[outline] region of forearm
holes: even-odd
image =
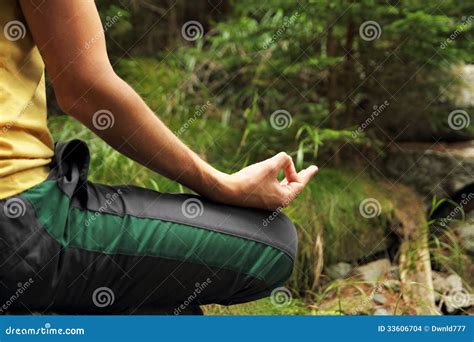
[[[188,148],[166,127],[133,90],[114,73],[107,54],[104,32],[94,1],[72,0],[20,0],[21,6],[31,32],[45,63],[61,108],[79,120],[117,150],[151,169],[179,182],[198,193],[223,203],[261,208],[274,209],[287,205],[304,187],[316,171],[317,167],[311,167],[296,173],[291,157],[282,152],[269,159],[253,165],[231,175],[224,174],[214,169]],[[280,170],[285,170],[285,179],[280,183],[277,177]],[[105,119],[109,115],[110,123]]]
[[[225,176],[205,162],[195,153],[177,138],[151,110],[134,90],[115,74],[111,74],[100,79],[92,85],[89,85],[90,89],[77,89],[71,92],[85,95],[73,97],[62,106],[64,110],[82,122],[115,149],[152,170],[168,177],[203,195],[212,197],[212,189],[220,186],[220,180]]]

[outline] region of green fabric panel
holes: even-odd
[[[48,180],[22,193],[21,196],[27,199],[33,206],[35,210],[37,218],[50,235],[63,246],[67,246],[67,242],[65,238],[64,230],[64,226],[68,218],[70,201],[68,197],[62,193],[58,186],[56,181]]]
[[[127,215],[123,216],[102,213],[76,208],[69,208],[70,200],[61,190],[54,181],[47,181],[21,194],[33,204],[39,221],[50,234],[54,238],[64,247],[75,247],[100,253],[139,256],[153,256],[184,261],[232,270],[258,278],[271,285],[280,285],[291,273],[292,261],[285,253],[270,246],[254,241],[204,229],[162,220],[142,218]]]

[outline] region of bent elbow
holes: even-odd
[[[58,78],[53,82],[53,86],[57,102],[62,111],[75,117],[88,112],[89,107],[94,106],[96,99],[100,99],[101,89],[108,84],[110,84],[113,79],[118,77],[115,73],[111,72],[102,73],[98,76],[90,73],[80,73],[70,72]]]

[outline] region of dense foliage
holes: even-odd
[[[299,129],[306,127],[298,134],[300,149],[312,152],[325,140],[368,144],[362,138],[367,135],[383,140],[395,139],[416,141],[465,139],[473,135],[472,129],[454,130],[448,126],[448,114],[459,107],[456,102],[456,96],[465,81],[456,66],[472,62],[474,43],[472,39],[474,19],[470,14],[474,8],[471,3],[458,1],[430,2],[418,0],[399,2],[365,0],[361,1],[339,0],[335,1],[307,0],[297,2],[282,0],[256,2],[247,0],[233,2],[226,18],[213,25],[208,25],[212,12],[195,11],[195,18],[203,22],[203,38],[190,42],[183,38],[179,26],[192,16],[181,1],[169,11],[181,10],[181,22],[170,23],[167,15],[158,16],[140,1],[131,1],[128,8],[119,10],[113,5],[103,12],[109,16],[120,10],[129,14],[110,33],[114,41],[119,42],[132,34],[124,27],[140,18],[154,16],[160,30],[168,30],[159,23],[166,20],[169,31],[175,32],[174,45],[186,45],[181,49],[174,48],[163,51],[148,51],[149,55],[165,57],[167,64],[173,59],[176,67],[189,72],[189,76],[182,80],[176,89],[187,94],[190,102],[204,103],[208,101],[220,111],[223,120],[235,120],[244,130],[241,143],[243,150],[261,146],[254,154],[266,154],[265,145],[276,149],[296,144],[295,139]],[[277,132],[270,124],[271,114],[278,110],[288,111],[292,126]],[[168,5],[156,0],[154,7],[166,10]],[[329,151],[329,156],[342,145],[333,143]],[[133,44],[134,48],[148,43],[143,40]],[[139,26],[131,31],[140,36]],[[114,49],[118,56],[124,54]]]
[[[466,1],[305,0],[239,1],[197,1],[105,0],[98,3],[111,58],[117,72],[141,94],[147,103],[170,128],[204,158],[223,171],[232,172],[281,150],[291,152],[299,165],[316,162],[322,168],[317,178],[286,212],[297,225],[300,236],[300,251],[290,287],[304,298],[316,298],[320,289],[322,267],[341,261],[357,262],[389,249],[392,237],[388,230],[394,211],[393,189],[383,180],[380,172],[371,175],[367,172],[371,154],[377,157],[391,141],[456,141],[474,138],[474,126],[469,124],[453,129],[448,116],[456,110],[466,113],[464,118],[473,122],[474,90],[469,101],[460,101],[459,94],[467,89],[463,66],[473,63],[474,3]],[[185,191],[180,186],[154,174],[117,153],[68,118],[55,117],[49,122],[56,139],[69,139],[72,135],[89,140],[93,153],[91,173],[93,181],[111,183],[131,183],[161,191]],[[382,215],[370,220],[361,218],[359,208],[361,201],[368,198],[378,198]],[[452,255],[464,255],[460,251],[445,253],[444,241],[437,241],[438,263],[445,265]],[[196,36],[187,37],[183,27],[191,21],[198,22]],[[396,191],[402,197],[405,190]]]

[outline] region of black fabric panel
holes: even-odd
[[[61,251],[57,242],[49,236],[36,220],[36,216],[33,208],[27,201],[17,197],[24,209],[19,217],[8,217],[5,213],[5,206],[8,200],[0,200],[0,303],[5,304],[23,284],[30,283],[30,277],[33,281],[25,293],[35,298],[34,301],[40,303],[49,303],[53,300],[59,280],[57,270],[61,267],[60,262]],[[20,304],[24,297],[22,293],[18,300],[14,300],[14,305]],[[37,286],[40,282],[43,286]]]
[[[18,197],[23,202],[24,210],[21,216],[12,218],[3,214],[6,200],[0,201],[0,303],[8,303],[8,308],[0,310],[53,311],[73,313],[104,314],[131,313],[138,309],[157,308],[179,308],[195,291],[199,284],[209,283],[192,301],[189,306],[212,303],[232,304],[250,301],[267,296],[275,284],[264,284],[261,280],[229,270],[215,268],[180,260],[170,260],[154,257],[110,255],[73,248],[62,248],[37,221],[33,207],[25,200]],[[203,214],[190,219],[182,213],[181,206],[186,199],[199,197],[188,195],[170,195],[133,187],[108,187],[87,182],[89,154],[86,144],[77,140],[69,143],[56,145],[56,153],[49,178],[57,180],[64,193],[71,198],[74,206],[84,209],[91,209],[118,215],[131,215],[183,223],[259,241],[283,250],[293,258],[296,252],[296,233],[293,225],[282,213],[265,225],[262,220],[269,218],[270,212],[221,205],[199,198],[203,205]],[[95,290],[108,287],[114,293],[114,300],[111,305],[104,307],[95,306],[92,298]],[[30,281],[31,285],[17,298],[13,297],[20,287]],[[120,196],[105,206],[105,202],[119,191]]]
[[[54,311],[50,310],[46,311],[32,310],[28,310],[24,308],[12,308],[3,313],[6,315],[13,315],[17,316],[32,315],[50,316],[61,315],[131,315],[151,315],[168,316],[181,315],[185,316],[192,315],[202,315],[204,314],[202,310],[199,306],[190,306],[178,312],[175,308],[159,308],[147,307],[118,309],[114,311],[100,312],[98,311],[92,312],[86,309],[63,309],[55,308]]]
[[[113,255],[87,251],[76,248],[62,248],[34,219],[32,208],[28,207],[24,216],[12,220],[1,214],[0,243],[1,247],[0,302],[9,304],[5,311],[51,311],[74,314],[113,314],[122,313],[131,314],[145,310],[152,312],[154,308],[172,308],[175,314],[185,314],[191,307],[203,304],[217,303],[226,305],[245,302],[267,296],[271,289],[261,281],[250,276],[232,271],[210,267],[178,260],[169,260],[156,257]],[[114,302],[105,307],[99,307],[94,304],[93,296],[96,289],[108,287],[113,292]],[[20,286],[31,281],[31,285],[15,300],[10,300]],[[180,309],[188,299],[189,303]],[[200,293],[195,293],[199,287]],[[194,298],[189,301],[190,295]]]
[[[184,224],[252,240],[269,245],[281,250],[294,260],[297,250],[297,237],[296,230],[292,222],[282,213],[226,205],[215,203],[202,197],[186,194],[167,194],[132,186],[110,186],[86,182],[90,157],[87,146],[83,141],[75,140],[68,143],[57,143],[52,177],[60,179],[59,185],[62,189],[72,200],[72,206],[78,208],[123,216],[130,215],[145,218],[157,219]],[[185,201],[191,199],[197,199],[203,205],[199,215],[184,215],[183,208]],[[119,199],[111,200],[116,195]]]
[[[123,216],[128,215],[144,218],[157,219],[174,222],[197,227],[252,240],[280,249],[293,259],[296,255],[297,243],[296,229],[290,220],[282,213],[273,216],[269,211],[245,208],[214,203],[202,197],[185,194],[168,194],[131,186],[121,186],[115,187],[98,184],[87,183],[87,204],[85,209],[78,199],[73,201],[72,206],[78,208]],[[199,215],[186,216],[183,207],[188,199],[196,199],[203,205]],[[105,202],[113,196],[119,196],[118,200]]]

